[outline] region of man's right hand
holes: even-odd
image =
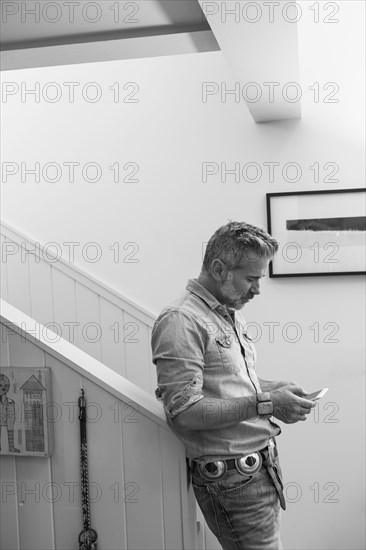
[[[303,388],[295,384],[290,384],[269,392],[274,406],[273,416],[287,424],[295,423],[299,421],[305,421],[306,417],[317,404],[306,398],[307,392],[304,391]]]

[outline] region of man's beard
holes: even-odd
[[[248,296],[243,294],[239,292],[234,289],[233,280],[234,274],[231,272],[229,272],[226,280],[222,286],[221,291],[224,301],[225,305],[234,309],[238,310],[243,308],[245,304],[248,300]]]

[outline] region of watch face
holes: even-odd
[[[266,401],[268,402],[264,402],[258,403],[257,408],[258,406],[258,414],[261,415],[270,415],[270,417],[273,413],[273,403],[270,401]]]

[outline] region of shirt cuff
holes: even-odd
[[[174,393],[165,405],[160,386],[155,390],[155,394],[158,401],[162,402],[167,418],[171,420],[180,413],[188,408],[196,402],[200,400],[204,397],[202,393],[202,373],[197,373],[183,391]]]

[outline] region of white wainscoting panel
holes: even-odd
[[[86,391],[88,421],[87,425],[91,514],[92,526],[98,531],[98,550],[166,550],[195,548],[196,526],[195,513],[187,511],[188,503],[194,504],[187,492],[184,448],[165,423],[163,413],[157,408],[152,397],[127,381],[65,341],[50,345],[47,330],[41,331],[43,339],[18,329],[23,314],[2,302],[2,326],[5,351],[2,355],[2,367],[47,367],[51,368],[52,400],[47,409],[47,417],[53,426],[55,447],[51,457],[2,457],[1,480],[2,486],[7,488],[6,498],[1,498],[1,548],[8,550],[76,550],[79,533],[82,529],[82,520],[80,491],[78,398],[82,387]],[[24,315],[24,327],[32,326],[32,320]]]

